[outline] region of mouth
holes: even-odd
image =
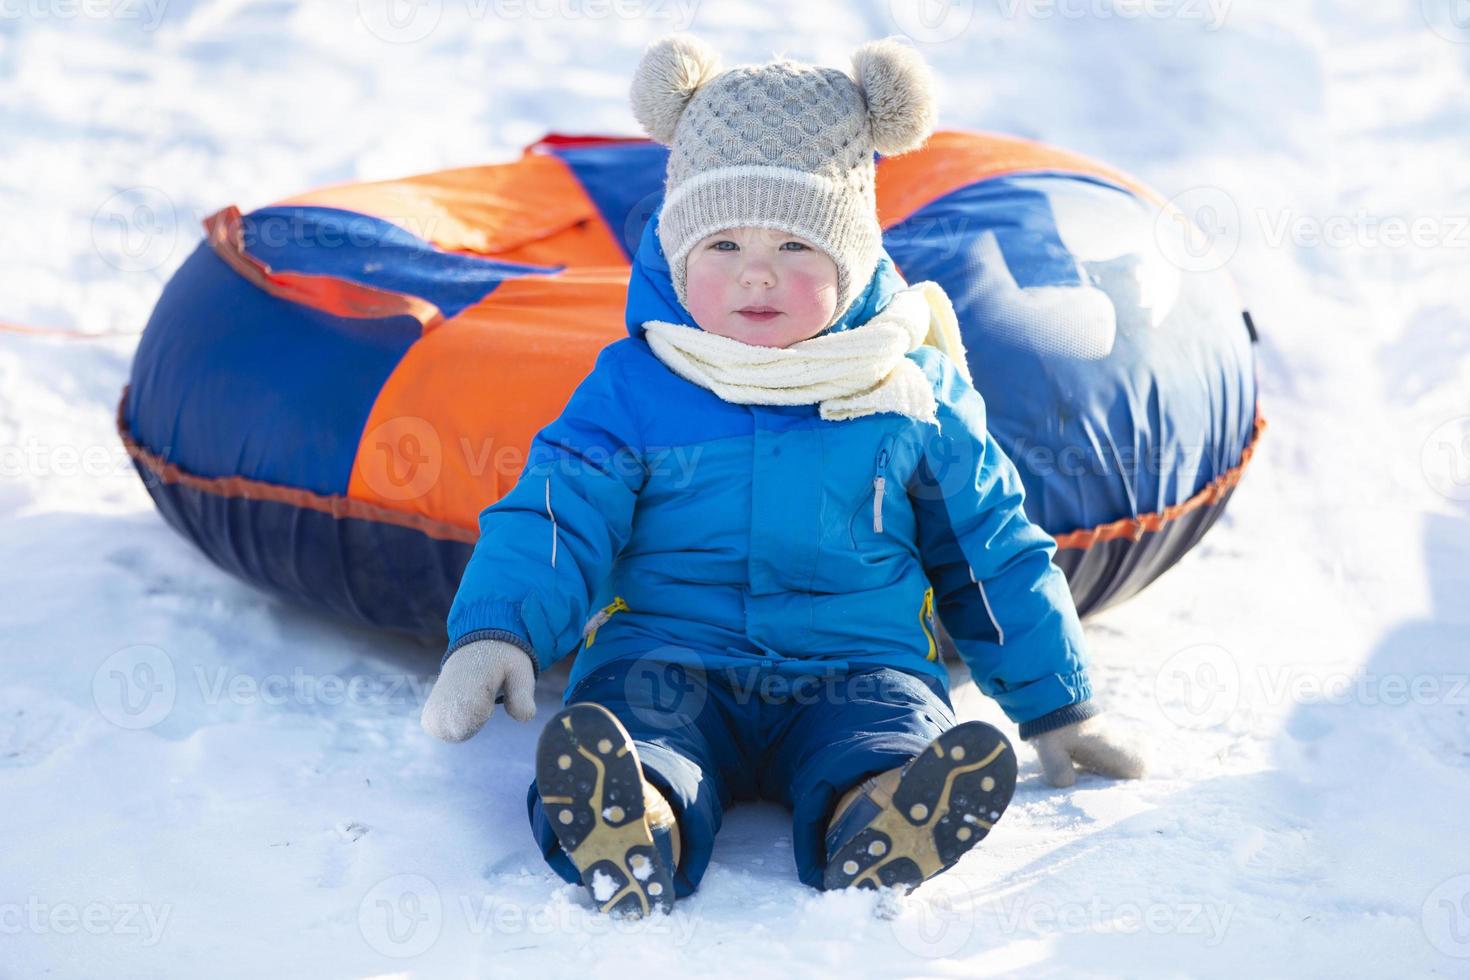
[[[749,319],[761,321],[772,319],[776,316],[781,315],[781,311],[768,306],[751,306],[735,311],[739,314]]]

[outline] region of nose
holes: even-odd
[[[748,287],[759,284],[768,287],[774,285],[774,274],[771,265],[764,261],[746,262],[742,268],[741,277],[742,285]]]

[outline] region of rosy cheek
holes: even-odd
[[[686,296],[691,312],[698,313],[718,306],[722,290],[722,284],[703,269],[689,275],[686,281]]]
[[[788,299],[791,310],[809,316],[818,316],[835,302],[836,285],[830,278],[811,273],[798,273],[791,276],[788,281]]]

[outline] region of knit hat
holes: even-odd
[[[630,88],[634,115],[653,139],[670,147],[658,234],[678,299],[687,308],[685,262],[695,243],[726,227],[751,226],[783,230],[812,242],[832,258],[838,270],[838,300],[829,326],[838,321],[873,275],[883,246],[876,212],[874,152],[894,156],[920,147],[932,132],[936,115],[929,67],[915,50],[894,37],[862,44],[852,55],[853,74],[783,59],[717,71],[717,54],[696,36],[677,32],[652,43],[644,53]]]

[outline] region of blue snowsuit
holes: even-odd
[[[505,640],[526,650],[538,672],[576,651],[563,703],[594,700],[612,709],[632,735],[648,779],[667,795],[679,820],[683,851],[674,882],[679,896],[693,892],[706,867],[724,807],[734,799],[775,798],[793,809],[793,842],[800,879],[820,888],[826,823],[840,794],[867,776],[901,765],[955,721],[934,631],[937,612],[981,690],[997,701],[1024,738],[1093,715],[1082,631],[1064,575],[1052,562],[1055,540],[1023,514],[1023,486],[1011,461],[987,433],[983,399],[943,353],[927,345],[908,354],[933,382],[939,426],[891,412],[834,422],[821,419],[817,407],[732,404],[665,367],[644,340],[642,324],[656,319],[700,329],[677,298],[655,231],[655,214],[635,255],[626,309],[629,337],[606,346],[559,416],[536,435],[517,485],[479,517],[480,536],[449,613],[447,658],[457,647],[482,638]],[[864,324],[905,284],[885,252],[871,281],[831,330]],[[581,880],[543,815],[534,782],[528,790],[528,813],[548,863],[569,882]]]

